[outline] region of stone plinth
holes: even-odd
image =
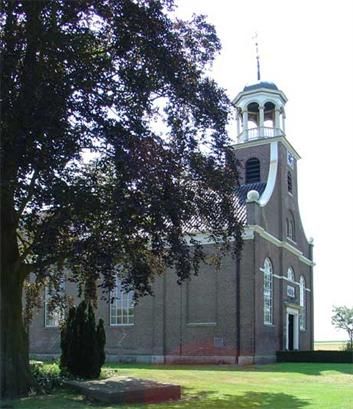
[[[171,400],[178,400],[181,396],[181,389],[179,385],[166,384],[148,380],[121,376],[117,376],[101,380],[81,381],[67,381],[65,384],[75,389],[89,399],[109,403],[136,403],[159,402]]]

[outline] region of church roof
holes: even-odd
[[[255,84],[245,86],[243,90],[243,92],[251,91],[264,88],[267,89],[274,90],[278,91],[278,88],[274,83],[270,82],[262,81]]]
[[[247,195],[249,191],[254,190],[258,191],[259,195],[262,196],[260,195],[264,192],[266,185],[266,183],[262,182],[256,182],[258,183],[253,183],[241,185],[240,187],[236,189],[235,194],[235,199],[239,206],[237,206],[237,215],[240,221],[246,224],[247,222],[246,203]]]
[[[247,225],[247,218],[246,205],[247,195],[249,191],[254,190],[258,191],[260,196],[264,191],[267,183],[261,182],[245,184],[237,188],[234,193],[234,204],[236,215],[238,219],[243,225]],[[203,222],[199,217],[195,216],[190,221],[187,226],[185,230],[191,231],[196,232],[194,231],[204,232],[208,230],[207,223]]]

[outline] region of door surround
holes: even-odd
[[[289,315],[293,315],[293,335],[292,333],[293,341],[293,350],[298,350],[299,348],[299,317],[300,307],[298,306],[292,306],[292,305],[286,307],[286,330],[285,332],[286,336],[286,340],[285,344],[286,350],[289,350],[290,341],[289,340],[290,335],[289,324]]]

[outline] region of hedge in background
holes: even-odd
[[[92,304],[82,301],[77,308],[71,307],[66,321],[61,330],[61,344],[62,354],[60,360],[60,368],[62,372],[68,372],[72,375],[77,377],[91,379],[99,377],[101,369],[105,360],[105,354],[104,350],[105,344],[105,337],[104,324],[102,318],[96,327],[95,317]]]
[[[277,362],[301,362],[324,363],[353,363],[353,352],[349,351],[278,351],[276,354],[277,358]]]

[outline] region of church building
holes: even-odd
[[[145,297],[134,307],[132,295],[124,293],[117,282],[113,303],[100,302],[96,316],[104,319],[106,334],[106,352],[108,360],[135,362],[168,363],[176,362],[195,363],[229,363],[241,365],[274,361],[276,350],[313,350],[313,243],[306,238],[301,221],[298,204],[298,177],[297,170],[299,155],[287,138],[285,132],[285,105],[287,101],[285,94],[273,83],[260,81],[253,85],[247,86],[233,100],[237,110],[237,142],[234,146],[238,160],[242,162],[240,186],[236,192],[239,215],[245,225],[243,238],[244,242],[241,258],[237,260],[229,255],[223,257],[220,267],[204,266],[197,276],[179,286],[174,274],[165,274],[156,280],[154,286],[154,296]],[[59,314],[50,311],[45,307],[37,313],[30,327],[30,351],[33,356],[46,357],[60,354]],[[204,245],[212,252],[213,244],[206,241]],[[46,294],[46,303],[51,295]]]

